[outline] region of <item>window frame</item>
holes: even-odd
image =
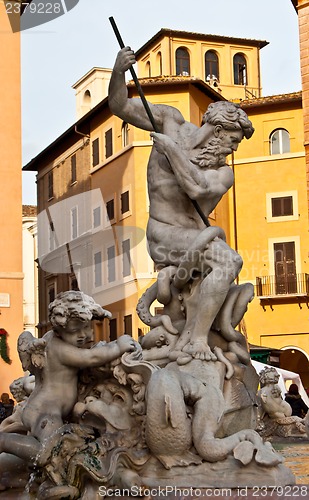
[[[93,267],[94,265],[93,272],[93,283],[94,289],[100,288],[102,287],[104,282],[103,269],[103,258],[102,249],[97,249],[97,250],[93,252]],[[96,262],[96,256],[100,254],[100,260]],[[99,276],[100,278],[98,283],[97,279],[97,271],[99,271]]]
[[[116,205],[116,194],[113,195],[113,196],[106,199],[105,202],[105,227],[109,227],[111,225],[116,223],[117,208]],[[107,204],[111,202],[112,201],[113,201],[114,209],[114,217],[113,219],[109,219],[107,207]]]
[[[114,244],[106,245],[106,246],[106,262],[107,270],[106,268],[107,276],[107,284],[110,285],[117,282],[118,277],[117,274],[117,264],[116,245]],[[114,254],[113,261],[109,258],[109,254],[108,252],[112,247],[114,250]],[[114,275],[114,279],[110,279],[110,270],[111,262],[113,262],[112,268],[113,270]]]
[[[233,57],[233,84],[235,85],[244,86],[248,86],[248,67],[247,60],[244,54],[240,52],[237,52]],[[241,63],[237,61],[236,60],[237,57],[243,59],[244,63],[242,63],[244,67],[241,72],[240,68],[241,64]]]
[[[133,315],[131,314],[124,314],[123,318],[124,330],[124,334],[131,335],[129,336],[133,337]],[[127,331],[126,326],[127,321],[129,322],[129,326],[128,330],[130,331]]]
[[[122,148],[124,148],[128,146],[129,142],[129,125],[127,122],[123,121],[121,129],[121,134]]]
[[[121,245],[122,268],[121,273],[122,279],[124,279],[128,278],[132,276],[132,267],[133,267],[132,263],[131,250],[132,252],[131,238],[129,237],[124,240],[122,240]],[[127,241],[129,242],[129,246],[128,253],[126,252],[125,254],[124,245]],[[128,273],[124,275],[126,268],[127,264],[129,266]],[[126,263],[125,256],[127,256],[128,254],[128,263]]]
[[[48,310],[49,304],[54,301],[57,295],[57,280],[53,279],[55,280],[48,280],[46,284],[46,294],[47,312]],[[53,300],[51,300],[50,295],[50,291],[53,290],[54,297]]]
[[[131,186],[125,186],[119,193],[119,220],[121,220],[131,215],[132,215],[132,201],[131,190]],[[122,212],[122,196],[128,192],[128,199],[129,209],[124,212]]]
[[[290,145],[290,134],[288,130],[282,127],[281,128],[277,128],[272,131],[269,136],[269,152],[270,156],[282,155],[285,154],[290,153],[291,150]],[[278,136],[279,142],[279,151],[278,153],[274,152],[273,151],[273,137],[278,133],[280,135]],[[287,135],[288,139],[288,150],[284,151],[284,146],[283,133],[284,131]]]
[[[204,60],[205,66],[205,81],[208,82],[212,80],[215,81],[219,82],[220,80],[219,61],[219,57],[216,51],[212,49],[210,49],[205,52]],[[209,54],[214,55],[216,59],[216,61],[211,61],[207,60],[207,55]],[[212,66],[215,65],[217,71],[212,71]],[[210,67],[208,72],[207,67],[209,63]],[[214,75],[215,79],[210,78]]]
[[[285,222],[299,219],[298,206],[298,190],[290,190],[290,191],[266,193],[266,218],[267,222]],[[273,216],[272,209],[272,200],[276,198],[285,198],[288,197],[292,197],[292,201],[293,213],[292,215],[277,216]]]
[[[76,184],[77,180],[77,156],[75,152],[71,157],[70,159],[71,167],[71,185],[72,185]]]
[[[93,207],[92,212],[92,228],[95,230],[97,230],[101,228],[102,226],[102,206],[100,205],[96,205],[98,206]],[[95,213],[97,210],[99,214],[99,223],[97,224],[95,224],[96,220]]]
[[[97,167],[100,163],[101,154],[100,153],[100,138],[101,137],[97,136],[91,141],[91,162],[92,168],[93,168]],[[94,151],[94,147],[95,143],[97,145],[95,150]]]
[[[50,170],[48,173],[48,200],[50,200],[54,198],[54,174],[53,170]]]
[[[109,323],[108,332],[109,341],[112,341],[117,339],[118,337],[118,324],[119,320],[118,315],[114,316],[113,314],[113,317],[109,319]],[[115,327],[116,333],[116,335],[112,337],[111,336],[111,329],[110,327],[111,321],[115,322],[116,328]]]
[[[104,130],[104,156],[105,160],[107,160],[113,156],[114,152],[113,136],[114,136],[113,132],[113,128],[112,126]]]
[[[301,259],[300,240],[300,236],[284,236],[282,237],[268,238],[268,248],[269,270],[269,274],[275,276],[275,260],[274,245],[278,243],[285,243],[294,242],[295,252],[295,262],[296,274],[301,274]]]
[[[79,235],[78,213],[78,205],[74,205],[76,206],[71,207],[70,212],[70,222],[71,236],[71,240],[75,240]],[[74,212],[76,214],[76,218],[74,221]],[[76,230],[74,230],[74,227],[76,227]],[[76,225],[75,223],[76,221]]]
[[[191,62],[190,53],[189,49],[185,46],[181,46],[176,49],[175,54],[175,71],[177,76],[190,76],[191,74]],[[177,54],[181,51],[182,51],[186,53],[187,57],[181,56],[181,57]],[[187,61],[188,66],[187,67],[188,71],[183,67],[187,65],[185,64],[184,61]]]

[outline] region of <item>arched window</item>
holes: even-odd
[[[146,76],[150,77],[151,75],[151,66],[149,60],[146,64]]]
[[[270,154],[272,155],[277,154],[281,154],[285,153],[290,152],[290,138],[289,133],[287,130],[283,129],[275,129],[270,135]]]
[[[89,90],[86,90],[84,94],[83,101],[84,106],[86,106],[90,108],[91,106],[91,94]]]
[[[157,56],[157,60],[159,73],[160,77],[162,74],[162,56],[161,52],[158,52]]]
[[[206,82],[215,81],[219,81],[219,62],[217,54],[212,50],[210,50],[206,52],[205,57],[205,78]]]
[[[190,75],[190,58],[188,50],[186,48],[182,47],[183,48],[178,48],[176,51],[176,73],[177,75],[188,76]]]
[[[128,123],[124,122],[123,121],[122,128],[122,146],[125,147],[127,146],[129,142],[128,133],[129,129],[128,127]]]
[[[233,60],[234,76],[234,84],[239,85],[247,85],[248,83],[246,60],[243,54],[239,53],[234,56]]]

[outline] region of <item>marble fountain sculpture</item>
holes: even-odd
[[[125,335],[112,342],[93,345],[91,321],[110,316],[90,297],[78,291],[62,292],[49,307],[52,330],[37,340],[27,331],[19,337],[18,348],[23,368],[35,376],[35,386],[26,377],[14,383],[21,398],[11,419],[0,426],[0,484],[2,489],[12,486],[26,487],[30,497],[38,499],[95,499],[99,488],[106,487],[119,489],[148,488],[173,486],[179,488],[230,487],[295,484],[294,476],[282,463],[282,457],[256,431],[258,377],[251,363],[245,337],[236,329],[253,297],[252,284],[233,284],[242,266],[241,257],[227,245],[222,228],[209,225],[207,218],[233,183],[233,173],[226,163],[226,156],[234,151],[243,138],[250,138],[254,130],[246,114],[235,104],[223,101],[209,105],[200,128],[186,121],[178,110],[169,106],[148,104],[161,133],[154,131],[140,99],[128,99],[124,74],[136,59],[128,47],[118,53],[110,83],[109,100],[111,111],[125,121],[151,132],[153,147],[148,166],[148,183],[150,206],[147,238],[151,256],[158,270],[157,281],[146,291],[137,304],[138,315],[151,330],[138,342]],[[163,305],[163,315],[152,316],[149,308],[156,299]]]
[[[271,439],[275,436],[284,437],[307,437],[306,430],[306,424],[305,420],[297,416],[292,416],[292,409],[288,402],[283,400],[280,388],[278,382],[280,376],[274,367],[266,367],[259,373],[261,388],[258,392],[259,417],[259,421],[257,429],[261,436],[265,439]]]

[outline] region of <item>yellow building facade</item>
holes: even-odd
[[[220,92],[226,100],[242,99],[261,96],[262,92],[260,70],[260,56],[259,51],[268,44],[268,41],[227,37],[216,35],[202,34],[166,29],[161,29],[136,52],[139,78],[169,75],[197,77],[203,80]]]
[[[305,158],[301,91],[293,94],[273,96],[242,102],[241,106],[248,114],[256,131],[248,143],[243,141],[235,155],[233,165],[235,176],[234,190],[230,194],[230,206],[232,242],[242,256],[244,263],[239,279],[240,283],[248,281],[255,285],[255,297],[250,305],[245,318],[249,341],[254,344],[283,350],[280,359],[281,366],[301,374],[305,387],[309,385],[308,361],[309,357],[308,324],[309,291],[308,226]]]
[[[4,2],[0,2],[0,65],[2,77],[0,83],[0,136],[1,158],[0,166],[1,178],[1,212],[0,234],[2,249],[0,256],[0,328],[3,333],[0,338],[1,342],[7,341],[9,359],[13,362],[9,365],[0,355],[0,393],[9,391],[9,385],[14,378],[23,375],[16,348],[18,335],[23,331],[23,284],[22,261],[22,216],[21,187],[21,112],[20,89],[20,36],[18,32],[12,33]]]

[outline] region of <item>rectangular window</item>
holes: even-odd
[[[75,183],[77,179],[76,174],[76,154],[74,154],[71,158],[71,184]]]
[[[108,158],[113,155],[113,149],[112,138],[113,140],[112,133],[112,129],[110,129],[105,132],[105,157]]]
[[[95,228],[100,227],[101,223],[101,207],[95,207],[97,208],[93,209],[93,227]]]
[[[101,286],[102,284],[102,255],[101,251],[94,253],[94,286],[97,287]]]
[[[275,243],[274,246],[275,278],[276,280],[276,294],[289,294],[298,292],[297,291],[296,260],[295,259],[295,242],[284,242],[280,243]]]
[[[130,208],[129,197],[129,191],[125,191],[124,193],[121,193],[121,214],[126,214],[124,213],[129,212]]]
[[[74,273],[69,276],[70,281],[70,289],[72,290],[79,291],[78,280],[78,279],[75,273]]]
[[[109,322],[109,340],[112,341],[117,339],[117,319],[115,318],[111,318]]]
[[[71,235],[72,239],[73,239],[77,238],[78,234],[78,222],[77,211],[77,207],[75,207],[71,209]]]
[[[286,197],[282,197],[272,198],[271,202],[272,204],[272,217],[276,217],[293,215],[293,197],[291,196],[284,196]]]
[[[115,281],[116,279],[116,275],[115,256],[115,247],[114,245],[112,246],[107,248],[108,268],[108,282],[110,283]]]
[[[93,167],[99,164],[100,160],[99,149],[99,138],[96,139],[92,141],[92,165]]]
[[[115,219],[115,214],[114,199],[110,199],[106,204],[106,208],[107,212],[108,220],[111,221]]]
[[[54,194],[53,181],[53,171],[52,171],[48,173],[48,199],[49,199],[53,198]]]
[[[55,284],[53,284],[48,286],[48,304],[49,304],[55,300],[56,293],[55,292]]]
[[[132,336],[132,315],[128,315],[124,316],[124,334],[126,334]]]
[[[131,274],[131,268],[130,249],[130,239],[128,239],[122,242],[123,263],[123,277],[130,276]]]
[[[49,250],[52,251],[55,249],[56,245],[56,237],[53,223],[50,223],[49,228]]]

